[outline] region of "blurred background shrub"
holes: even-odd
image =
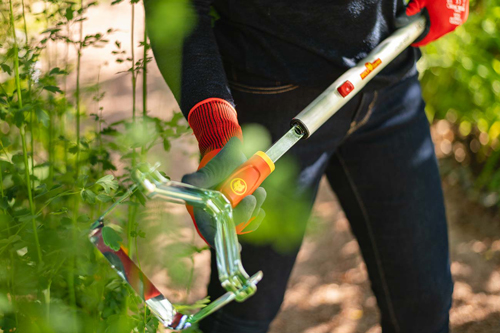
[[[450,34],[424,48],[424,55],[419,64],[424,98],[427,103],[426,111],[431,122],[436,124],[433,131],[438,155],[448,158],[443,161],[442,171],[461,182],[469,191],[470,196],[488,207],[498,205],[498,193],[500,189],[500,37],[500,2],[496,0],[472,0],[471,5],[470,16],[466,24]]]

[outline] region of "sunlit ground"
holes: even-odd
[[[271,332],[342,333],[381,332],[378,322],[378,312],[375,298],[371,292],[365,266],[361,258],[358,247],[349,230],[348,222],[330,193],[325,181],[322,187],[320,196],[315,208],[315,214],[321,217],[326,230],[320,233],[314,233],[308,237],[300,253],[290,284],[282,311],[274,323]],[[452,271],[455,283],[451,316],[452,332],[498,332],[500,320],[500,229],[498,225],[498,217],[467,201],[459,187],[449,185],[445,179],[445,193],[450,232]]]
[[[365,266],[360,256],[357,244],[350,233],[348,223],[327,186],[323,184],[319,198],[315,206],[315,216],[321,232],[311,230],[299,255],[282,310],[272,326],[271,333],[379,333],[377,303],[371,292]],[[500,332],[500,239],[499,216],[470,202],[456,183],[456,175],[445,176],[444,185],[450,230],[452,269],[455,282],[454,302],[451,317],[453,332]],[[84,79],[87,84],[96,83],[98,75],[106,96],[102,104],[105,116],[109,121],[131,116],[130,78],[125,74],[114,74],[127,66],[114,63],[113,45],[102,49],[87,50],[83,55]],[[85,22],[86,33],[102,31],[112,27],[118,30],[109,40],[121,40],[124,49],[128,50],[130,9],[128,2],[112,7],[100,6],[89,11],[89,20]],[[179,140],[168,155],[162,153],[152,158],[162,160],[169,175],[178,180],[185,172],[194,170],[196,148],[192,136]],[[153,62],[149,67],[149,111],[158,116],[170,117],[176,106]],[[444,122],[433,129],[439,157],[453,155],[458,160],[462,158],[460,146],[453,145]],[[203,295],[207,272],[206,256],[202,255],[195,261],[200,275],[192,292],[192,297]],[[151,277],[165,289],[168,281],[161,267],[157,267]],[[137,6],[136,21],[139,26],[143,19],[141,6]],[[136,46],[142,37],[142,29],[136,29]],[[166,244],[160,242],[156,244],[159,254]],[[88,114],[97,106],[88,102]],[[61,54],[63,50],[53,47],[52,51]],[[142,49],[136,48],[138,55]]]

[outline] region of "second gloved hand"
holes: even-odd
[[[415,17],[422,13],[427,17],[427,27],[423,34],[412,46],[417,47],[424,46],[446,34],[453,31],[459,26],[465,23],[468,17],[469,9],[469,0],[411,0],[408,4],[405,10],[396,20],[396,26],[403,26],[407,24]]]
[[[198,187],[210,189],[215,189],[231,175],[233,171],[247,160],[246,156],[241,151],[242,146],[241,142],[238,138],[234,137],[227,142],[227,143],[208,163],[197,171],[186,175],[182,178],[182,182]],[[266,192],[264,188],[260,187],[253,194],[245,197],[233,210],[233,218],[237,229],[237,233],[241,234],[250,232],[258,228],[265,216],[265,212],[261,207],[266,197]],[[195,225],[199,234],[210,246],[214,247],[214,240],[216,232],[216,225],[212,218],[202,209],[194,208],[193,211]]]

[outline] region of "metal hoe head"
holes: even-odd
[[[257,273],[251,277],[246,273],[241,263],[240,250],[233,218],[231,205],[224,195],[217,191],[203,189],[182,183],[171,181],[164,177],[156,170],[159,164],[145,172],[136,171],[136,183],[116,202],[92,225],[89,237],[91,241],[105,257],[117,272],[143,299],[150,309],[165,327],[172,329],[181,330],[188,327],[234,300],[242,302],[256,292],[256,285],[262,278],[262,272]],[[129,257],[125,248],[121,247],[118,251],[114,251],[104,243],[101,232],[106,218],[114,208],[131,196],[136,189],[142,189],[150,199],[157,199],[179,204],[187,204],[204,210],[213,217],[216,224],[215,249],[219,278],[222,286],[227,292],[196,313],[191,315],[183,314],[175,310],[171,302],[162,294]]]

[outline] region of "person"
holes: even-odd
[[[418,47],[428,44],[464,23],[468,15],[468,0],[412,0],[408,5],[396,0],[322,0],[310,1],[288,0],[214,0],[192,0],[188,8],[178,12],[195,16],[191,29],[187,19],[178,21],[186,26],[185,33],[162,36],[161,7],[170,1],[146,0],[145,4],[148,33],[156,61],[197,138],[204,168],[184,177],[183,181],[202,187],[216,188],[245,158],[241,151],[241,124],[256,123],[266,127],[274,142],[289,129],[289,121],[313,100],[339,76],[363,58],[406,19],[421,14],[427,16],[427,29],[417,41],[400,55],[311,137],[298,143],[289,153],[298,164],[294,192],[306,193],[305,214],[299,214],[295,226],[301,236],[291,251],[280,251],[270,245],[242,241],[242,260],[250,275],[261,269],[265,278],[259,283],[257,293],[243,303],[232,303],[201,322],[200,329],[206,333],[265,333],[281,306],[290,274],[298,252],[301,238],[322,176],[326,176],[344,211],[360,247],[380,312],[380,321],[383,333],[449,333],[449,312],[453,287],[450,266],[446,220],[441,183],[416,69],[416,62],[420,55]],[[262,184],[267,191],[261,188],[235,208],[241,232],[255,229],[254,224],[281,226],[288,221],[263,217],[274,195],[297,200],[292,194],[283,194],[269,185],[280,169],[279,161],[275,173]],[[193,213],[200,234],[210,245],[214,230],[199,211]],[[212,273],[208,291],[212,299],[222,294],[212,254]]]

